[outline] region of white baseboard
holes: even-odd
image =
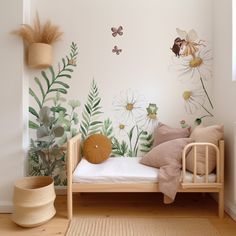
[[[225,210],[230,217],[235,221],[236,221],[236,204],[233,203],[228,200],[225,200]]]
[[[11,201],[0,201],[0,213],[12,213],[13,209],[13,205]]]

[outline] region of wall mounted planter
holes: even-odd
[[[26,177],[17,181],[14,186],[13,205],[13,209],[12,220],[17,224],[24,227],[33,227],[41,225],[45,223],[51,219],[55,215],[56,211],[54,205],[55,196],[54,183],[52,178],[48,176],[35,176],[33,177]]]
[[[33,43],[29,45],[28,52],[28,65],[32,68],[40,68],[38,69],[46,68],[52,65],[52,46],[48,44],[42,43]]]

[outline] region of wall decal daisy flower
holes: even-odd
[[[174,67],[177,73],[177,75],[182,81],[186,80],[193,79],[197,82],[196,80],[199,80],[200,78],[205,80],[209,80],[212,76],[212,59],[211,50],[205,47],[203,48],[202,48],[197,52],[193,55],[189,55],[184,57],[178,58],[174,58]]]
[[[113,109],[118,117],[122,117],[122,119],[126,122],[131,122],[136,123],[135,119],[137,118],[144,113],[145,109],[145,105],[146,103],[143,97],[136,92],[130,89],[128,89],[126,90],[121,92],[120,95],[114,98],[113,107]]]
[[[126,136],[129,129],[130,128],[126,121],[121,117],[120,118],[115,120],[114,125],[114,127],[118,134],[123,137]]]
[[[185,90],[182,95],[183,99],[184,99],[186,112],[189,114],[194,114],[196,110],[197,110],[204,104],[205,100],[205,94],[203,90],[201,89],[194,89],[192,90]]]
[[[205,117],[213,117],[213,115],[204,105],[205,99],[205,95],[206,97],[204,90],[200,88],[196,89],[190,90],[185,90],[182,95],[183,98],[185,103],[185,109],[188,114],[194,114],[198,109],[203,108],[207,113],[208,114],[200,118],[196,118],[199,119],[201,119],[200,120]],[[201,123],[200,121],[199,125]]]

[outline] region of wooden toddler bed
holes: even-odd
[[[218,215],[222,218],[224,214],[224,140],[219,140],[219,147],[210,143],[191,143],[185,146],[182,156],[182,181],[179,185],[178,192],[215,192],[219,194],[218,203]],[[96,178],[89,181],[89,177],[85,179],[76,179],[73,172],[78,173],[78,170],[81,171],[81,166],[88,169],[90,164],[86,163],[86,161],[80,157],[80,135],[77,135],[68,141],[67,152],[67,196],[68,218],[72,219],[72,210],[73,202],[72,197],[74,192],[82,193],[83,192],[160,192],[157,180],[153,181],[156,174],[154,168],[145,166],[141,164],[138,164],[137,158],[129,158],[131,164],[139,165],[138,168],[146,173],[146,168],[150,168],[150,172],[147,174],[143,174],[143,178],[138,178],[136,181],[131,178],[127,178],[128,182],[118,180],[113,181],[108,178],[108,182],[103,179],[99,181],[98,175],[92,176]],[[205,146],[205,154],[206,172],[205,176],[200,176],[196,174],[197,167],[196,166],[197,157],[196,152],[198,146]],[[208,147],[212,146],[216,151],[216,174],[208,173]],[[185,157],[187,152],[192,146],[194,153],[194,171],[191,175],[186,169]],[[118,162],[124,158],[116,158],[110,158],[104,163],[95,165],[91,164],[97,170],[101,167],[104,169],[104,165],[112,165],[112,162],[116,162],[115,165],[119,164]],[[100,172],[94,169],[90,169],[91,174]],[[132,177],[132,171],[129,171],[128,177]],[[114,171],[110,171],[111,174]]]

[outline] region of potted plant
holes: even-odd
[[[28,65],[33,68],[44,68],[48,67],[52,65],[52,44],[59,40],[61,38],[62,32],[60,32],[59,27],[54,25],[52,25],[51,21],[47,20],[45,24],[41,25],[38,14],[36,14],[36,16],[33,27],[27,24],[23,24],[20,28],[20,29],[13,31],[13,33],[20,36],[28,47]]]

